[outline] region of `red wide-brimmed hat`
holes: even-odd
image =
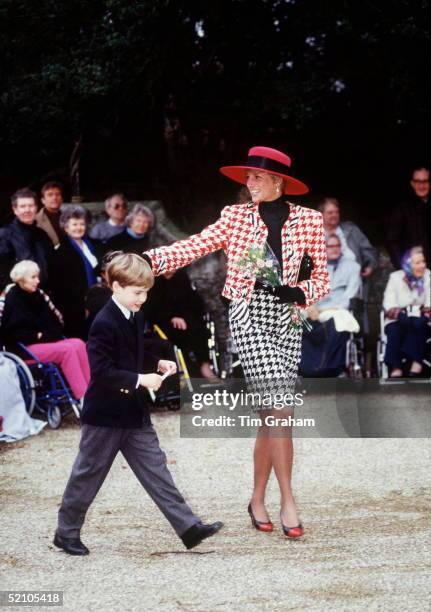
[[[290,173],[291,160],[289,156],[275,149],[261,146],[255,146],[249,150],[246,164],[239,166],[227,166],[220,168],[220,172],[224,175],[235,181],[244,185],[246,184],[246,174],[248,170],[262,171],[282,177],[285,181],[284,194],[297,195],[308,193],[309,189],[303,182],[291,176]]]

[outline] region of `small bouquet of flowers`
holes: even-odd
[[[239,267],[248,278],[255,276],[261,286],[270,292],[273,287],[282,285],[281,272],[277,260],[274,255],[258,245],[252,244],[248,251],[237,263]],[[308,330],[312,329],[311,325],[302,309],[299,308],[293,304],[287,304],[291,315],[291,325],[296,328],[300,328],[302,325]]]

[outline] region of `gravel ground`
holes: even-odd
[[[276,527],[272,534],[261,534],[251,528],[246,510],[251,483],[252,439],[180,439],[178,413],[161,413],[152,417],[177,484],[197,514],[207,521],[223,520],[226,526],[219,534],[192,551],[186,551],[166,521],[140,487],[122,456],[118,457],[87,518],[82,537],[91,550],[90,557],[70,557],[51,545],[58,506],[77,449],[79,430],[76,424],[66,422],[59,431],[44,430],[40,435],[9,446],[1,455],[1,536],[0,582],[2,590],[64,590],[64,610],[148,610],[166,611],[263,610],[395,610],[421,610],[428,609],[430,577],[430,441],[423,439],[295,439],[294,483],[297,501],[306,532],[302,541],[286,541],[279,528],[276,484],[272,479],[267,504]]]

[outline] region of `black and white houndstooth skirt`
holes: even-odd
[[[301,355],[302,329],[291,325],[291,316],[289,306],[280,302],[276,297],[265,291],[255,288],[249,304],[244,300],[230,301],[229,312],[230,328],[248,386],[253,390],[288,393],[293,393],[295,387]]]

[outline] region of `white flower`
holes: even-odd
[[[256,263],[259,268],[265,267],[265,265],[266,265],[264,260],[262,259],[257,259]]]

